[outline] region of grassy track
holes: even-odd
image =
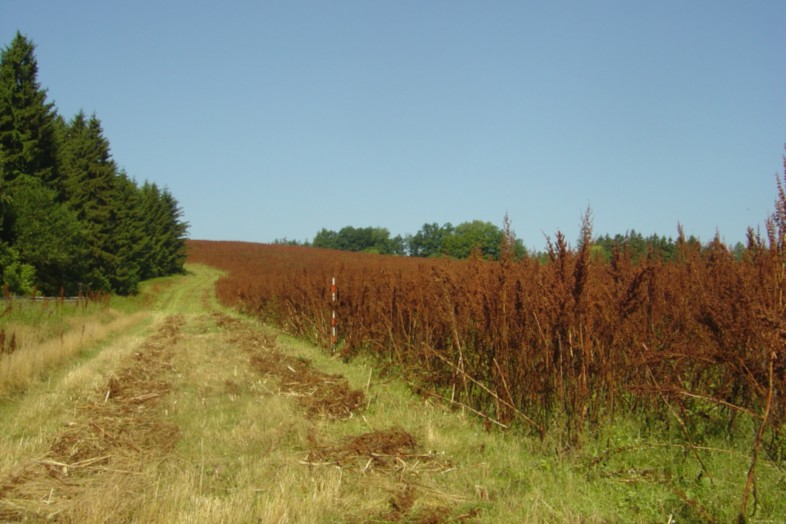
[[[215,302],[213,287],[218,271],[194,265],[186,276],[157,281],[149,286],[149,310],[121,332],[107,335],[0,406],[0,521],[127,522],[654,522],[711,520],[712,491],[736,492],[736,484],[720,475],[708,480],[685,449],[642,439],[635,425],[621,425],[576,456],[557,456],[554,444],[485,428],[476,419],[415,396],[397,380],[378,377],[366,363],[344,364],[313,347],[224,310]],[[746,467],[745,451],[705,456],[711,471]],[[768,482],[783,482],[783,473],[765,463],[760,474]],[[690,477],[690,491],[674,488],[665,475]],[[761,513],[778,514],[777,502],[761,496]]]

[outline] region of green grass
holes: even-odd
[[[281,346],[294,355],[310,359],[319,370],[345,375],[354,388],[365,389],[368,383],[369,407],[361,416],[342,423],[321,425],[319,430],[335,438],[398,425],[413,434],[425,449],[443,454],[456,468],[430,479],[435,490],[455,495],[466,510],[479,509],[481,522],[668,522],[670,517],[678,522],[733,522],[739,515],[753,443],[753,426],[741,422],[731,438],[723,431],[696,430],[692,443],[686,443],[677,423],[646,424],[635,416],[619,417],[613,422],[587,433],[581,448],[566,451],[555,430],[543,441],[520,430],[504,430],[494,427],[487,433],[480,419],[459,409],[452,411],[415,395],[403,381],[389,378],[381,379],[371,370],[374,364],[361,358],[347,364],[326,354],[323,350],[289,337],[280,337]],[[757,467],[756,512],[750,502],[747,522],[779,522],[786,519],[786,467],[762,457]]]
[[[84,321],[97,321],[102,324],[108,323],[120,316],[139,312],[151,307],[162,290],[174,284],[179,277],[175,276],[150,280],[142,283],[138,294],[129,296],[113,295],[102,301],[87,300],[73,301],[61,301],[56,298],[41,299],[34,301],[24,298],[13,298],[0,301],[0,330],[5,332],[7,346],[13,333],[20,340],[19,344],[40,343],[56,338],[75,329],[80,329]]]
[[[75,323],[82,319],[100,317],[104,321],[110,320],[112,316],[107,305],[95,302],[61,302],[53,299],[33,301],[25,299],[17,299],[3,302],[0,312],[0,329],[6,333],[6,348],[10,342],[10,337],[15,334],[17,338],[21,337],[20,331],[27,335],[26,327],[34,328],[36,334],[30,338],[40,342],[56,337],[62,333],[73,329]]]
[[[165,401],[165,420],[179,427],[179,440],[169,455],[141,467],[138,484],[111,493],[103,485],[95,515],[109,518],[122,502],[129,520],[149,522],[381,522],[410,493],[415,500],[400,522],[428,522],[427,515],[442,515],[445,522],[457,521],[499,523],[587,523],[734,522],[740,509],[753,444],[754,424],[742,418],[731,436],[710,424],[691,428],[692,450],[675,420],[652,422],[631,413],[599,428],[587,429],[580,449],[566,449],[556,428],[542,441],[522,428],[488,430],[477,416],[416,395],[404,380],[377,373],[374,362],[361,356],[348,363],[307,342],[279,334],[275,349],[291,356],[308,359],[321,372],[344,375],[352,388],[365,392],[367,407],[347,420],[309,418],[291,397],[282,396],[275,380],[261,375],[249,365],[249,347],[237,342],[241,335],[217,324],[213,310],[243,318],[217,305],[212,286],[220,272],[200,266],[189,266],[189,274],[145,283],[139,296],[113,300],[111,308],[130,316],[149,310],[145,320],[89,346],[9,403],[0,404],[0,471],[9,470],[24,458],[44,456],[49,442],[70,418],[67,406],[101,388],[118,364],[136,352],[154,324],[170,314],[183,314],[187,320],[173,348],[172,366],[158,370],[172,388]],[[434,460],[409,458],[398,471],[365,471],[363,464],[309,464],[306,459],[315,442],[333,446],[357,435],[399,427],[413,436],[423,454],[431,453]],[[786,518],[786,470],[762,454],[757,469],[756,497],[749,502],[748,522],[783,522]],[[244,319],[250,328],[275,334],[274,328]]]

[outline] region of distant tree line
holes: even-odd
[[[181,207],[169,191],[149,182],[139,185],[117,166],[111,156],[109,142],[97,117],[80,112],[69,121],[60,116],[37,81],[38,68],[33,43],[18,32],[11,44],[0,54],[0,283],[12,293],[29,293],[35,290],[50,294],[97,290],[128,294],[136,292],[140,280],[184,271],[186,228]]]
[[[610,261],[614,250],[627,251],[631,256],[632,261],[636,262],[648,257],[654,257],[667,262],[675,261],[678,250],[677,241],[670,237],[660,236],[656,234],[645,236],[634,230],[630,230],[624,234],[617,234],[612,237],[608,234],[596,237],[592,244],[592,255]],[[718,236],[706,245],[702,245],[699,239],[694,236],[690,236],[684,239],[685,243],[700,250],[709,249],[721,242]],[[739,260],[743,257],[746,247],[741,242],[737,242],[734,246],[729,249],[735,260]]]
[[[677,248],[676,241],[670,237],[661,236],[654,234],[646,237],[635,230],[630,230],[624,234],[617,234],[612,237],[608,234],[596,237],[593,241],[591,255],[607,260],[611,259],[614,250],[627,251],[634,262],[648,256],[656,256],[660,259],[666,261],[674,260]],[[685,242],[698,245],[699,241],[694,237],[690,237]]]
[[[388,229],[380,227],[367,227],[359,228],[347,226],[337,232],[322,228],[315,236],[312,243],[313,247],[380,254],[388,254],[403,255],[406,251],[404,239],[399,235],[392,238]]]
[[[527,254],[544,260],[548,258],[547,253],[528,252],[520,239],[515,238],[515,234],[510,232],[506,216],[504,228],[498,227],[491,223],[478,220],[462,223],[456,226],[448,223],[441,226],[436,223],[426,223],[416,234],[391,237],[389,230],[383,227],[367,227],[359,228],[348,226],[336,231],[321,229],[311,243],[284,239],[275,240],[275,244],[297,245],[360,252],[418,257],[433,257],[468,258],[474,253],[488,259],[499,259],[506,236],[512,241],[514,257],[519,258]],[[634,230],[630,230],[623,234],[597,236],[592,239],[591,253],[594,258],[607,261],[611,259],[615,250],[628,253],[634,263],[648,257],[655,257],[664,261],[674,261],[677,251],[677,242],[672,238],[654,234],[646,236]],[[746,247],[739,242],[729,249],[736,260],[742,259]],[[706,249],[696,237],[690,236],[684,241],[701,249]]]
[[[414,235],[392,237],[388,229],[383,227],[360,227],[346,226],[338,231],[334,231],[323,228],[315,236],[311,243],[301,243],[284,239],[277,240],[273,243],[295,245],[309,245],[313,247],[370,253],[422,257],[436,257],[467,258],[474,253],[489,259],[498,259],[506,236],[506,230],[488,222],[476,220],[454,226],[449,222],[441,226],[436,223],[426,224]],[[515,255],[520,257],[526,253],[523,243],[508,230],[507,236],[511,239]]]

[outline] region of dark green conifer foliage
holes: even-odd
[[[21,174],[31,175],[39,178],[45,183],[57,191],[56,148],[54,121],[56,114],[52,103],[46,102],[46,91],[40,88],[37,78],[38,67],[34,52],[34,44],[18,32],[13,41],[0,55],[0,168],[6,181],[11,181]]]
[[[22,177],[33,177],[43,184],[56,188],[57,177],[56,162],[56,140],[54,130],[55,111],[52,104],[46,101],[46,91],[40,88],[37,78],[38,68],[34,53],[34,45],[18,32],[11,44],[0,52],[0,281],[16,292],[29,291],[34,284],[36,269],[28,260],[37,259],[45,266],[41,268],[46,280],[62,261],[61,246],[54,247],[52,257],[42,257],[41,246],[32,247],[29,241],[31,233],[42,226],[39,218],[63,225],[70,220],[60,209],[54,211],[52,217],[47,218],[36,212],[35,216],[28,216],[30,202],[38,199],[49,200],[52,194],[46,192],[44,187],[29,181],[15,182]],[[17,245],[19,236],[22,244]]]
[[[186,257],[185,246],[185,240],[188,224],[182,221],[182,211],[177,202],[168,190],[160,190],[156,184],[147,182],[141,187],[142,199],[142,205],[145,217],[145,233],[148,241],[147,254],[143,259],[143,278],[149,278],[183,272],[183,266]]]
[[[184,272],[184,265],[186,258],[186,252],[185,241],[188,229],[188,224],[182,220],[183,212],[177,201],[168,189],[162,190],[162,202],[167,218],[164,230],[164,242],[166,247],[163,267],[165,275],[180,273]]]
[[[94,114],[88,121],[81,111],[73,119],[66,133],[61,155],[64,194],[68,203],[84,226],[88,253],[88,265],[83,283],[92,289],[110,290],[113,272],[122,264],[121,258],[115,250],[114,230],[117,224],[117,212],[113,209],[116,189],[117,167],[111,157],[109,143],[104,136],[100,122]]]
[[[121,294],[131,294],[136,292],[139,283],[142,278],[142,261],[148,249],[149,242],[145,234],[145,219],[141,192],[137,185],[122,172],[115,178],[115,189],[113,198],[112,219],[114,226],[114,233],[111,238],[110,250],[117,255],[118,266],[113,270],[110,280],[112,289]]]
[[[57,195],[55,191],[45,186],[41,179],[28,175],[19,175],[10,185],[12,198],[11,211],[14,216],[13,225],[14,248],[22,264],[27,264],[35,268],[37,288],[46,294],[57,294],[62,287],[70,293],[75,292],[75,284],[81,275],[85,249],[83,229],[74,212],[64,204],[57,201]]]
[[[147,183],[141,188],[118,167],[113,159],[99,119],[80,112],[69,123],[57,114],[37,80],[38,67],[32,43],[18,32],[12,43],[0,53],[0,285],[8,285],[13,293],[28,293],[35,287],[47,293],[58,293],[61,286],[70,294],[82,289],[114,291],[123,294],[135,293],[141,279],[182,272],[185,259],[185,238],[188,226],[182,219],[182,210],[170,192]]]

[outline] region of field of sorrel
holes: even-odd
[[[738,261],[718,238],[703,247],[678,237],[676,261],[666,262],[653,255],[637,261],[625,250],[616,250],[609,261],[591,256],[591,223],[586,219],[578,247],[570,247],[560,232],[549,245],[546,260],[529,256],[515,261],[504,246],[501,261],[429,259],[372,255],[289,246],[200,241],[189,241],[189,261],[220,267],[228,272],[217,284],[221,301],[329,348],[331,317],[331,277],[337,278],[340,349],[347,358],[358,352],[370,353],[387,366],[402,371],[425,392],[474,411],[491,423],[520,425],[542,436],[555,431],[566,445],[581,445],[582,432],[623,413],[672,426],[691,445],[705,433],[732,435],[742,430],[752,438],[751,483],[757,458],[763,451],[771,461],[782,462],[786,449],[783,428],[786,412],[786,197],[780,182],[775,214],[767,221],[764,235],[750,231],[744,257]]]

